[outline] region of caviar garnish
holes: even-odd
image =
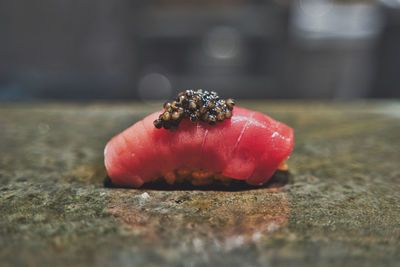
[[[155,127],[158,129],[161,129],[163,125],[161,120],[159,119],[158,119],[153,122]]]
[[[178,120],[180,118],[180,114],[176,111],[175,110],[172,114],[172,119],[174,120]]]
[[[232,116],[232,111],[235,101],[230,98],[226,100],[220,98],[215,91],[210,91],[199,89],[197,90],[188,90],[178,93],[177,97],[173,101],[169,101],[164,104],[164,112],[160,115],[158,119],[154,121],[154,126],[158,129],[164,128],[165,129],[176,130],[179,124],[183,118],[187,118],[192,122],[202,121],[213,125],[226,119],[230,119]]]
[[[163,120],[165,121],[169,121],[171,117],[170,112],[169,111],[165,111],[163,114]]]

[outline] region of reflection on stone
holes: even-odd
[[[115,189],[110,198],[107,211],[123,222],[129,230],[149,244],[180,244],[184,243],[200,253],[206,247],[213,247],[217,250],[229,251],[252,242],[256,242],[285,225],[288,221],[289,203],[282,186],[275,180],[267,186],[255,190],[233,188],[230,192],[226,188],[221,190],[212,186],[202,188],[202,190],[172,190],[168,187],[162,189],[160,184],[153,189],[145,189],[146,191],[131,189]]]

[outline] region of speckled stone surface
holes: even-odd
[[[125,189],[105,188],[102,184],[106,174],[103,165],[103,148],[108,139],[155,109],[152,105],[132,103],[0,103],[0,266],[379,266],[399,266],[400,258],[400,102],[349,102],[345,103],[297,102],[240,102],[243,106],[265,112],[294,127],[296,136],[295,149],[289,162],[290,174],[282,174],[274,179],[289,178],[287,184],[276,182],[260,189],[226,190],[215,188],[208,190],[172,190],[168,188]]]

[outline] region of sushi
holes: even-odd
[[[138,188],[147,183],[163,179],[170,184],[189,181],[194,185],[206,185],[216,181],[228,185],[234,179],[243,180],[251,185],[260,186],[267,182],[278,168],[287,169],[285,162],[294,147],[294,134],[292,128],[262,113],[236,106],[233,99],[222,100],[215,92],[186,90],[178,95],[174,101],[165,103],[163,111],[152,114],[137,122],[110,140],[105,147],[104,154],[105,167],[113,185]]]

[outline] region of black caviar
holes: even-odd
[[[178,94],[175,100],[164,103],[164,112],[160,114],[159,119],[154,121],[154,126],[159,129],[163,128],[172,130],[176,130],[179,124],[183,118],[187,118],[194,123],[198,121],[208,122],[211,125],[217,124],[216,123],[232,117],[232,111],[235,101],[230,98],[226,100],[220,98],[216,92],[212,91],[211,92],[201,89],[197,90],[187,90]]]

